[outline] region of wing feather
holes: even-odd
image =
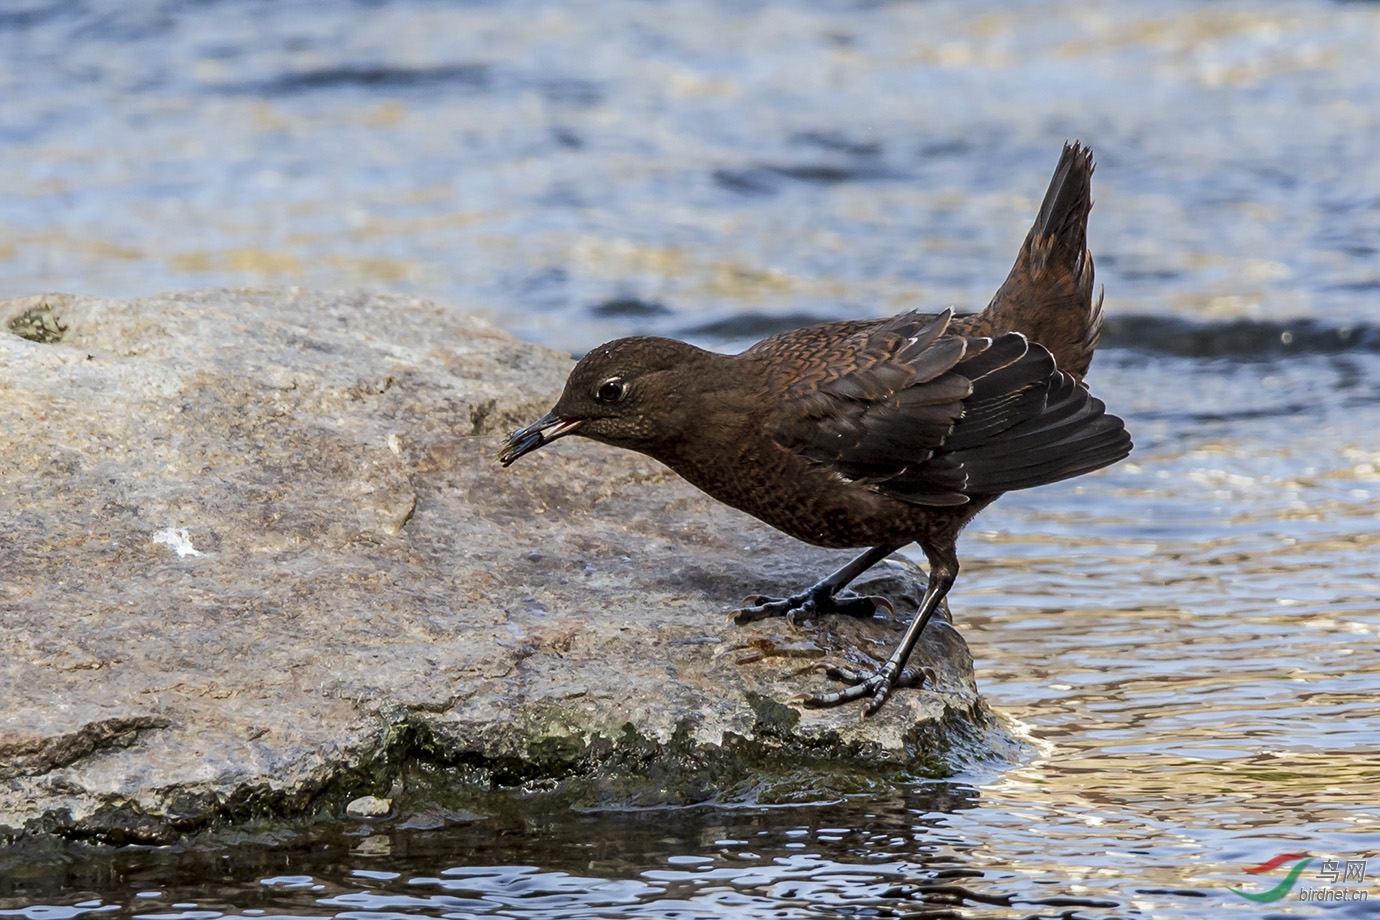
[[[1059,371],[1050,352],[1015,332],[989,338],[950,333],[951,313],[947,311],[936,316],[909,313],[868,326],[853,327],[841,343],[834,337],[822,371],[815,360],[810,371],[787,383],[788,397],[767,421],[767,431],[778,443],[845,478],[904,501],[925,506],[958,506],[973,497],[1057,481],[1105,466],[1127,455],[1131,445],[1122,423],[1073,376]],[[799,347],[827,347],[828,337],[803,330]]]

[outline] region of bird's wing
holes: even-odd
[[[834,345],[828,360],[803,362],[812,371],[798,376],[787,389],[787,400],[768,418],[767,431],[777,442],[843,477],[911,503],[932,506],[961,505],[972,497],[1053,482],[1108,465],[1128,454],[1131,444],[1122,424],[1072,376],[1059,371],[1048,351],[1013,332],[991,339],[950,334],[950,313],[936,315],[906,314],[860,330]]]
[[[909,313],[861,329],[829,344],[827,354],[814,354],[809,341],[797,343],[811,360],[801,360],[780,407],[767,418],[767,433],[780,444],[850,480],[861,480],[880,486],[925,467],[945,442],[963,412],[963,401],[972,391],[972,380],[953,371],[962,359],[981,353],[991,340],[945,335],[952,315],[948,310],[936,316]],[[936,468],[934,478],[908,483],[907,490],[924,496],[924,504],[944,505],[965,503],[962,474]]]

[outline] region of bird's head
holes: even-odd
[[[661,444],[681,436],[687,390],[698,388],[697,363],[711,354],[680,341],[656,337],[637,337],[615,340],[591,350],[573,369],[558,401],[549,414],[510,435],[497,458],[505,468],[520,457],[566,435],[575,433],[608,444],[654,454]]]

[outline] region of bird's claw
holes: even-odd
[[[856,685],[862,683],[866,680],[866,676],[861,673],[850,668],[829,664],[825,664],[825,672],[829,677],[850,685]]]
[[[728,618],[739,626],[759,620],[775,617],[785,617],[790,625],[795,626],[794,614],[809,601],[809,596],[804,594],[785,598],[775,598],[759,595],[745,597],[740,608],[729,612]]]
[[[878,595],[872,595],[864,598],[872,603],[874,608],[873,613],[880,609],[885,609],[888,615],[894,617],[896,612],[893,604],[888,598]]]
[[[784,617],[790,626],[795,627],[800,619],[817,615],[838,614],[870,619],[881,608],[893,616],[896,610],[889,600],[880,596],[863,596],[851,594],[830,594],[822,590],[811,590],[788,598],[776,598],[760,595],[750,595],[744,599],[739,609],[728,612],[728,618],[739,625],[773,617]]]
[[[850,686],[824,694],[800,694],[790,700],[809,708],[827,708],[870,697],[862,713],[863,719],[873,714],[885,703],[893,689],[922,686],[927,682],[933,685],[936,679],[934,671],[928,667],[897,669],[889,662],[876,672],[869,675],[849,668],[831,664],[825,666],[827,675]]]

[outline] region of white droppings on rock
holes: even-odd
[[[204,554],[194,547],[187,529],[168,527],[154,535],[152,539],[154,543],[168,544],[177,554],[180,559],[189,556],[200,556]]]

